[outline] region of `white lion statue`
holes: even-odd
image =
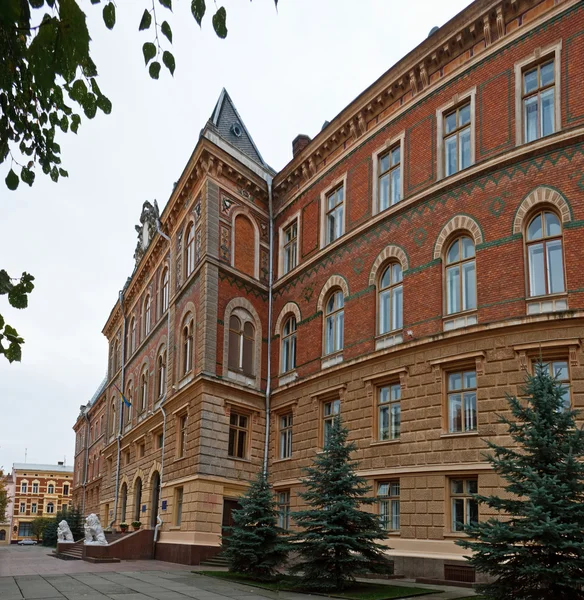
[[[102,527],[101,526],[99,518],[96,514],[92,513],[86,517],[84,528],[85,532],[85,545],[106,545],[107,541]]]
[[[74,540],[69,526],[66,520],[62,520],[58,525],[57,531],[58,541],[61,542],[73,542]]]

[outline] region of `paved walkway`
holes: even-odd
[[[40,547],[29,547],[21,548],[13,546],[0,549],[0,600],[184,600],[190,598],[201,600],[263,600],[267,598],[275,600],[316,600],[320,597],[289,592],[275,592],[194,574],[195,567],[157,561],[125,561],[107,564],[93,564],[82,561],[63,561],[49,556],[50,550]],[[415,584],[416,587],[440,589],[439,593],[420,597],[426,600],[451,600],[472,595],[472,590]],[[393,581],[397,585],[414,585],[413,582]]]

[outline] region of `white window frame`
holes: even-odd
[[[440,107],[436,112],[437,134],[437,180],[445,178],[444,131],[444,118],[446,114],[470,101],[470,165],[464,169],[460,169],[448,177],[456,176],[465,171],[474,165],[476,161],[476,86],[466,91],[456,95],[446,104]]]
[[[346,235],[347,231],[346,227],[348,203],[347,196],[347,172],[346,172],[329,185],[326,189],[321,192],[320,199],[320,240],[319,245],[321,249],[332,245],[336,243]],[[337,188],[343,186],[343,207],[342,228],[342,232],[340,236],[331,242],[327,242],[326,229],[327,231],[327,224],[326,220],[327,214],[327,196],[331,194]]]
[[[289,217],[279,228],[279,238],[278,270],[279,278],[283,277],[298,267],[300,260],[301,226],[300,228],[300,212],[297,212]],[[296,220],[297,231],[296,244],[296,263],[295,267],[285,272],[284,264],[285,265],[284,257],[285,245],[285,231],[294,224]]]
[[[554,129],[554,134],[561,131],[561,61],[562,39],[553,44],[543,47],[536,48],[534,52],[514,64],[515,86],[515,142],[516,146],[539,141],[545,138],[541,137],[531,142],[524,142],[523,90],[523,73],[531,68],[543,63],[551,59],[554,59],[554,114],[555,118]]]
[[[383,145],[373,152],[372,157],[372,170],[373,174],[372,189],[372,216],[382,212],[390,211],[393,207],[401,204],[404,199],[404,157],[405,131],[392,138],[389,138]],[[395,204],[390,206],[382,211],[379,206],[379,157],[398,145],[400,148],[400,200]]]

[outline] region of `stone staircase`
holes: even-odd
[[[200,566],[207,567],[221,567],[228,568],[229,564],[226,558],[222,554],[218,554],[210,558],[204,560],[200,562]]]
[[[54,551],[56,557],[65,560],[83,560],[83,550],[84,540],[82,539],[73,544],[69,544],[67,548],[61,550],[61,552]]]

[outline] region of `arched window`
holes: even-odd
[[[54,512],[54,503],[50,502],[46,504],[46,510],[47,514],[53,514]],[[48,492],[51,493],[53,492]]]
[[[126,521],[127,503],[127,484],[124,482],[121,487],[121,512],[120,517],[121,521],[119,522],[123,523]]]
[[[115,400],[116,399],[112,398],[111,407],[111,423],[110,430],[112,437],[115,433],[116,427],[116,417]]]
[[[527,230],[526,252],[528,261],[529,285],[529,296],[539,296],[565,292],[562,241],[562,227],[559,219],[554,212],[544,210],[538,213],[530,220]]]
[[[140,389],[140,412],[144,412],[148,405],[148,371],[146,367],[141,374]]]
[[[126,394],[126,398],[130,404],[128,407],[122,400],[122,409],[124,413],[124,423],[127,427],[131,423],[132,417],[133,395],[133,384],[129,382]]]
[[[342,350],[344,345],[344,298],[341,290],[337,290],[331,294],[326,304],[325,313],[325,354],[331,354]]]
[[[135,484],[134,489],[134,500],[135,504],[134,509],[134,521],[140,521],[141,506],[142,500],[142,481],[140,477],[138,477]]]
[[[114,373],[118,371],[121,365],[120,364],[120,347],[119,342],[116,338],[116,340],[114,344],[114,348],[113,367]]]
[[[157,386],[158,398],[162,397],[166,390],[166,349],[163,349],[160,353],[158,357],[157,364]]]
[[[150,333],[151,327],[151,299],[150,295],[147,295],[144,304],[144,325],[143,329],[144,333],[144,336],[146,336]]]
[[[475,255],[475,249],[473,240],[466,236],[458,238],[452,242],[447,251],[445,272],[446,286],[446,311],[448,315],[474,309],[477,305]]]
[[[378,303],[379,315],[378,321],[379,325],[379,334],[384,334],[403,328],[403,276],[401,264],[397,263],[391,263],[384,271],[379,281]]]
[[[185,260],[186,278],[194,271],[195,265],[195,229],[194,224],[191,224],[188,229],[186,240]]]
[[[49,483],[47,489],[47,493],[50,494],[54,494],[55,487],[53,483]]]
[[[161,310],[160,308],[161,315],[168,309],[169,305],[169,271],[166,267],[164,271],[163,270],[161,289]]]
[[[254,376],[255,332],[255,328],[250,319],[243,321],[233,314],[230,318],[229,331],[229,355],[228,359],[229,369],[242,372],[246,375]]]
[[[193,362],[193,318],[189,315],[185,320],[182,332],[182,375],[184,376],[192,370]]]
[[[130,346],[129,350],[130,354],[134,353],[136,349],[137,342],[136,329],[136,320],[133,316],[131,321],[130,328]]]
[[[286,321],[282,330],[281,355],[281,370],[283,374],[296,368],[296,333],[297,325],[295,316],[290,316]]]

